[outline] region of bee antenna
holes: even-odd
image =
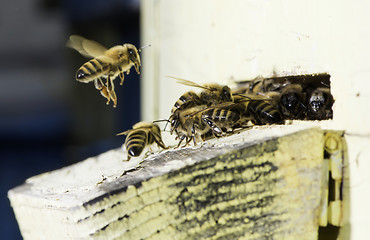
[[[247,99],[251,99],[252,98],[245,95],[237,93],[232,94],[235,95],[247,98]]]
[[[151,46],[150,43],[149,45],[143,46],[139,48],[139,52],[143,49]]]
[[[167,121],[165,126],[163,130],[164,131],[166,131],[167,126],[169,122],[170,121]]]
[[[153,123],[160,122],[166,122],[166,124],[163,130],[164,131],[165,131],[167,126],[170,121],[167,119],[160,119],[162,120],[157,120],[153,121]]]
[[[169,120],[167,119],[159,119],[161,120],[157,120],[153,121],[153,123],[160,122],[169,122]]]
[[[301,101],[300,104],[304,109],[308,109],[307,108]]]
[[[326,82],[320,81],[322,85],[326,86],[326,87],[330,88],[330,85],[325,83]]]

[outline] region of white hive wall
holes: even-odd
[[[334,119],[323,127],[345,130],[348,145],[349,163],[346,167],[350,175],[350,209],[351,239],[360,239],[365,234],[369,235],[370,209],[367,204],[370,200],[370,180],[368,176],[370,169],[370,124],[366,124],[370,116],[370,67],[368,63],[370,35],[369,20],[370,2],[328,1],[281,0],[283,1],[207,0],[200,1],[192,0],[183,1],[179,0],[145,0],[141,2],[142,18],[142,45],[151,44],[150,48],[143,50],[142,68],[142,116],[144,120],[152,120],[168,118],[173,104],[189,87],[181,86],[167,76],[174,76],[194,81],[198,83],[215,82],[229,84],[234,80],[252,79],[260,75],[267,77],[273,75],[305,74],[326,72],[331,75],[332,92],[335,98]]]

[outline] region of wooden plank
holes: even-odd
[[[267,126],[250,130],[224,138],[214,139],[195,147],[168,150],[148,156],[145,160],[139,158],[129,162],[122,162],[126,154],[119,148],[82,162],[56,171],[31,178],[23,185],[9,191],[9,197],[17,218],[24,239],[86,239],[226,239],[317,239],[322,185],[322,175],[324,134],[320,128],[304,126]]]

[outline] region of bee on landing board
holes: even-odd
[[[203,104],[207,104],[208,106],[213,105],[214,105],[225,102],[231,102],[233,101],[233,97],[231,93],[231,89],[226,85],[222,85],[215,83],[201,85],[191,81],[175,77],[167,76],[169,77],[177,80],[177,84],[178,83],[189,86],[199,88],[204,90],[199,94],[199,98],[200,100]]]
[[[182,110],[191,108],[197,106],[204,105],[209,106],[213,106],[225,102],[233,102],[233,97],[231,91],[229,87],[225,85],[215,84],[207,84],[201,85],[191,81],[180,78],[168,76],[169,77],[177,80],[178,83],[185,85],[202,89],[202,93],[198,94],[192,91],[187,92],[182,95],[175,103],[171,111],[171,115],[168,121],[172,124],[171,130],[171,134],[179,126],[180,122],[180,113],[184,114]]]
[[[129,74],[131,67],[134,66],[137,73],[140,74],[139,68],[141,65],[140,57],[137,49],[134,45],[130,44],[117,45],[109,49],[96,42],[77,35],[71,35],[67,43],[67,46],[76,50],[82,55],[88,58],[93,58],[81,66],[76,73],[76,80],[80,82],[87,83],[94,81],[94,85],[107,100],[107,106],[111,99],[115,108],[117,104],[117,97],[114,88],[113,80],[118,76],[119,76],[121,80],[120,84],[122,85],[124,80],[124,73]]]
[[[243,117],[244,105],[236,104],[230,102],[226,102],[209,107],[205,104],[183,109],[178,109],[178,120],[175,125],[171,121],[171,133],[176,132],[176,139],[180,139],[178,146],[179,147],[185,138],[185,146],[189,144],[192,139],[195,146],[198,139],[203,141],[208,137],[221,137],[227,135],[225,134],[231,132],[236,128],[243,128],[247,127],[246,123],[251,119]]]
[[[161,131],[158,125],[154,123],[144,122],[139,122],[134,125],[132,129],[126,131],[116,135],[127,135],[125,142],[125,145],[128,155],[127,161],[131,159],[131,157],[137,157],[141,154],[145,147],[154,143],[155,142],[160,147],[164,149],[168,149],[165,145],[162,140]]]

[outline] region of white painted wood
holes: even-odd
[[[167,118],[174,103],[183,92],[188,91],[189,87],[177,85],[175,80],[169,79],[167,75],[188,79],[199,83],[216,82],[230,84],[232,80],[251,79],[259,75],[267,77],[274,73],[278,75],[327,72],[331,75],[332,91],[335,98],[334,119],[325,124],[326,128],[345,130],[348,143],[349,159],[351,213],[350,217],[351,231],[351,239],[360,239],[370,234],[370,208],[367,203],[370,202],[370,190],[369,165],[370,127],[367,123],[370,116],[370,66],[368,62],[370,35],[370,1],[339,1],[329,0],[325,1],[283,0],[274,1],[230,0],[142,0],[142,7],[144,14],[142,21],[143,43],[152,43],[152,49],[146,52],[151,59],[143,62],[143,86],[153,84],[158,85],[158,92],[153,93],[156,97],[149,94],[143,96],[143,119],[148,120],[162,118]]]
[[[207,233],[207,229],[220,223],[219,227],[223,229],[215,234],[228,234],[233,231],[240,232],[248,239],[258,239],[269,234],[279,238],[289,237],[296,240],[297,236],[305,235],[305,239],[316,239],[322,183],[321,178],[321,168],[323,160],[323,131],[318,128],[298,126],[269,126],[259,127],[226,137],[211,140],[186,149],[171,149],[155,153],[144,159],[145,154],[128,162],[123,162],[127,153],[122,149],[115,149],[73,165],[28,179],[26,183],[9,191],[8,195],[24,239],[165,239],[187,239],[198,231]],[[265,233],[252,217],[260,219],[262,213],[272,215],[261,222],[277,220],[273,226],[265,226],[274,232]],[[209,200],[198,210],[185,204]],[[200,224],[189,228],[186,221],[195,221],[198,217],[204,221],[204,225]],[[229,218],[239,220],[245,218],[242,224],[226,224]],[[269,205],[261,200],[269,196],[273,199]],[[246,229],[259,229],[255,232],[242,230]],[[232,198],[225,197],[225,193],[232,194]],[[220,217],[214,211],[224,212]],[[239,211],[250,204],[246,211]],[[169,143],[166,135],[163,142]],[[185,199],[175,200],[181,195]],[[300,229],[294,225],[301,223]],[[212,197],[219,199],[214,203]],[[186,193],[193,194],[191,199]],[[261,206],[255,203],[260,201]],[[212,192],[208,190],[213,186]],[[185,208],[185,213],[180,212]],[[293,148],[291,152],[286,151]],[[310,197],[306,198],[308,192]]]

